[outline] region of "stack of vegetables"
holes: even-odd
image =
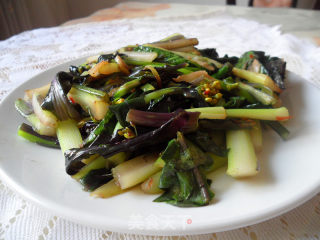
[[[186,38],[179,33],[157,42],[124,47],[113,53],[90,57],[85,63],[79,66],[70,66],[69,72],[58,72],[50,84],[36,89],[26,90],[24,99],[18,99],[14,105],[30,125],[24,123],[19,127],[18,134],[31,141],[45,146],[60,148],[64,154],[66,172],[83,185],[85,190],[91,191],[91,195],[104,198],[119,194],[139,184],[145,193],[160,194],[154,202],[166,202],[180,207],[208,205],[214,195],[210,187],[211,181],[207,174],[227,164],[227,174],[235,178],[251,177],[259,173],[257,155],[262,147],[262,128],[269,127],[277,132],[285,140],[290,132],[281,124],[290,118],[288,110],[282,106],[279,96],[284,89],[285,63],[281,58],[270,57],[259,51],[250,51],[243,54],[240,58],[227,56],[219,57],[215,49],[197,49],[198,40],[194,38]]]

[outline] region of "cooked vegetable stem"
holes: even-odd
[[[60,148],[58,140],[56,138],[38,134],[37,132],[33,131],[32,127],[24,123],[23,123],[19,126],[18,131],[18,135],[22,137],[31,142],[34,142],[40,145],[41,145],[54,148]]]
[[[200,114],[199,118],[202,119],[225,119],[227,115],[226,112],[227,110],[222,107],[207,107],[205,108],[200,108],[186,109],[187,112],[200,112]]]
[[[70,119],[68,120],[58,122],[57,132],[57,136],[61,147],[62,152],[65,153],[67,149],[68,150],[74,148],[80,148],[82,144],[82,138],[76,122]]]
[[[157,43],[152,43],[148,45],[150,45],[156,47],[167,49],[169,50],[174,49],[191,46],[198,45],[198,39],[194,38],[189,38],[191,39],[181,39],[166,41],[159,42]]]
[[[99,187],[90,193],[90,195],[94,197],[105,198],[111,197],[122,193],[126,191],[126,190],[120,188],[116,183],[114,179]]]
[[[146,154],[148,155],[143,155],[127,161],[123,163],[112,169],[112,172],[116,182],[120,187],[122,189],[129,188],[138,184],[144,181],[149,177],[155,173],[160,170],[154,163],[158,156],[158,154]]]
[[[238,118],[246,118],[264,120],[269,120],[273,121],[284,120],[282,121],[288,120],[290,116],[289,115],[288,109],[284,107],[280,107],[280,108],[271,109],[273,108],[264,109],[226,109],[226,113],[227,117]]]
[[[226,139],[228,151],[228,163],[227,174],[233,177],[237,178],[250,177],[256,175],[258,172],[258,167],[257,158],[255,153],[254,148],[250,135],[249,130],[243,129],[239,130],[228,130],[226,134]]]
[[[236,76],[244,79],[250,82],[255,83],[260,83],[268,87],[274,91],[278,93],[281,93],[282,90],[278,87],[274,81],[267,75],[246,70],[236,68],[232,68],[232,73]]]

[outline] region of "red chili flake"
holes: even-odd
[[[210,94],[210,90],[205,90],[204,93],[204,95],[209,95]]]
[[[153,182],[153,178],[150,178],[149,182],[148,183],[148,187],[151,188]]]
[[[291,118],[291,116],[286,116],[280,117],[282,116],[276,116],[276,120],[280,121],[287,120]]]
[[[71,97],[69,97],[70,101],[74,104],[75,104],[75,100]]]
[[[249,56],[252,60],[254,58],[253,54],[250,54]]]

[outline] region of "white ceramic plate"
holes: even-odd
[[[289,210],[301,204],[316,194],[320,189],[320,147],[320,117],[318,106],[320,99],[320,92],[313,86],[307,83],[294,74],[289,74],[289,81],[288,88],[283,94],[284,102],[293,117],[287,125],[291,132],[289,141],[282,141],[274,132],[269,131],[264,134],[264,151],[259,155],[261,170],[258,176],[247,180],[235,180],[225,175],[225,169],[221,169],[210,176],[213,180],[212,188],[216,195],[213,202],[209,206],[194,208],[179,208],[163,203],[155,203],[151,201],[157,196],[143,194],[138,188],[133,191],[108,199],[92,199],[87,192],[82,191],[81,186],[65,173],[63,156],[59,150],[50,149],[30,143],[17,136],[17,128],[23,120],[14,109],[14,101],[23,95],[24,90],[40,86],[50,81],[59,70],[66,70],[70,63],[66,63],[38,75],[17,88],[3,101],[0,107],[0,124],[1,128],[0,143],[0,175],[10,186],[26,198],[58,215],[80,223],[113,231],[132,233],[162,235],[195,234],[214,232],[228,230],[260,222],[276,216]],[[78,64],[81,60],[72,63]]]

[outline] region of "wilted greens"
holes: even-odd
[[[209,205],[214,195],[211,185],[216,184],[207,177],[208,173],[226,165],[228,174],[235,178],[251,177],[258,173],[256,152],[262,149],[262,127],[268,127],[280,135],[283,140],[288,139],[289,132],[282,123],[290,118],[288,110],[282,106],[279,96],[285,88],[285,62],[277,57],[271,57],[260,51],[249,51],[240,56],[219,56],[215,48],[197,49],[198,40],[194,38],[189,39],[180,34],[176,34],[153,43],[126,46],[110,53],[89,57],[86,62],[78,66],[70,66],[69,71],[56,73],[50,84],[39,88],[27,90],[24,99],[18,99],[15,103],[16,110],[30,123],[20,125],[18,134],[25,139],[48,147],[61,148],[65,158],[65,170],[93,196],[106,197],[117,195],[138,184],[142,184],[142,190],[147,193],[161,193],[154,201],[167,203],[181,207],[191,207]]]

